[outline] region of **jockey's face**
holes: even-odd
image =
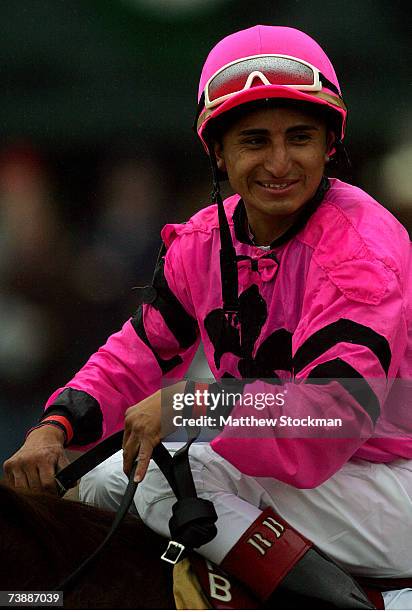
[[[334,139],[333,133],[327,131],[326,124],[322,119],[293,108],[266,108],[253,111],[240,119],[225,132],[220,142],[214,145],[219,169],[227,172],[231,186],[243,199],[251,228],[258,244],[268,244],[290,227],[301,209],[315,193],[322,177],[327,156]]]

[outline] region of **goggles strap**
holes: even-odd
[[[238,296],[238,280],[236,252],[234,248],[220,190],[217,163],[212,144],[208,144],[209,153],[209,157],[211,165],[213,185],[212,197],[212,201],[216,202],[218,209],[219,227],[221,244],[220,255],[220,260],[222,291],[223,310],[228,319],[238,323],[239,319],[240,308]]]
[[[196,133],[197,131],[199,118],[203,111],[205,107],[205,95],[204,91],[203,91],[197,106],[196,113],[193,123],[192,128]],[[210,151],[210,145],[209,147],[209,153]]]
[[[322,84],[322,90],[324,86],[334,92],[337,96],[343,100],[342,96],[337,87],[321,73],[319,73],[319,78]]]

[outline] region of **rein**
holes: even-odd
[[[169,522],[171,537],[167,549],[161,558],[174,565],[192,550],[212,540],[217,532],[215,524],[217,516],[212,502],[198,498],[195,487],[189,461],[189,448],[199,435],[199,428],[187,428],[188,440],[184,446],[171,456],[163,444],[159,443],[153,450],[152,457],[171,487],[177,499],[172,509],[173,514]],[[56,474],[55,479],[61,496],[74,486],[80,478],[121,448],[124,430],[121,430],[103,441]],[[133,480],[137,463],[136,458],[131,470],[127,487],[108,533],[96,550],[53,590],[58,591],[67,590],[94,561],[114,535],[128,511],[133,500],[138,484]]]

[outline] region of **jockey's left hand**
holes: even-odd
[[[175,430],[173,423],[173,403],[172,398],[174,393],[183,393],[187,381],[183,381],[164,389],[160,390],[127,410],[125,418],[125,428],[123,440],[123,471],[129,475],[136,457],[138,458],[138,464],[134,479],[138,483],[144,478],[154,449],[161,440]]]

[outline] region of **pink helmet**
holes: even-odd
[[[231,109],[247,102],[270,98],[285,98],[318,104],[330,109],[335,113],[341,132],[337,137],[343,139],[345,128],[347,110],[342,97],[338,80],[330,60],[316,41],[303,32],[289,27],[259,25],[231,34],[219,42],[210,52],[203,67],[199,86],[198,101],[197,132],[207,149],[204,132],[210,121]]]

